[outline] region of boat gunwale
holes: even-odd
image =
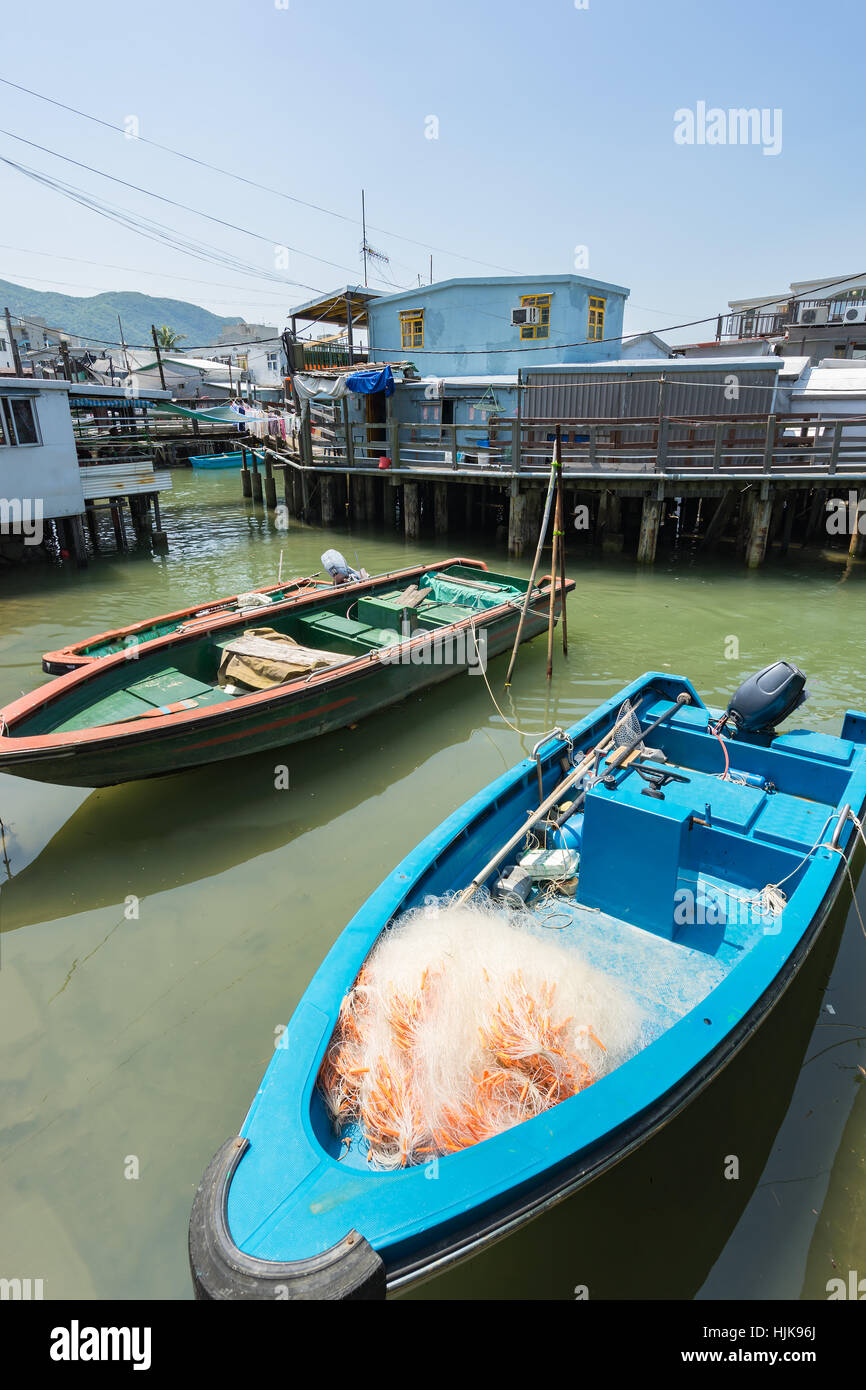
[[[42,653],[43,671],[58,676],[67,674],[83,665],[100,663],[109,657],[123,653],[89,654],[86,649],[100,643],[135,635],[158,624],[193,618],[200,612],[202,624],[209,618],[240,617],[239,609],[230,614],[218,612],[229,604],[237,602],[241,592],[245,593],[268,594],[286,589],[293,584],[297,585],[296,593],[285,598],[285,604],[304,593],[309,583],[309,592],[315,591],[320,596],[341,586],[320,584],[305,575],[298,579],[289,578],[283,583],[246,590],[203,604],[193,605],[124,626],[98,633],[61,648]],[[70,663],[64,671],[52,672],[49,668],[51,663],[65,662]],[[157,641],[172,635],[164,632],[149,640]],[[144,648],[150,642],[139,644]],[[281,605],[267,606],[276,608]]]

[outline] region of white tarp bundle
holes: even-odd
[[[300,397],[308,400],[317,399],[326,399],[335,400],[340,399],[347,394],[347,373],[331,377],[300,373],[295,375],[293,379],[294,385]]]

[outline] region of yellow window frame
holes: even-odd
[[[520,302],[522,308],[538,307],[540,323],[521,325],[520,336],[523,340],[549,337],[549,325],[552,294],[542,294],[540,295],[522,295]]]
[[[590,296],[589,301],[587,337],[589,341],[601,341],[604,337],[604,327],[606,307],[606,299],[599,297]]]
[[[424,313],[423,309],[400,312],[401,342],[401,348],[410,350],[424,348],[424,331],[423,327]]]

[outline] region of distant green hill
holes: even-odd
[[[237,316],[222,317],[188,302],[131,292],[107,292],[86,298],[34,290],[0,279],[0,314],[7,305],[12,314],[24,317],[33,315],[44,318],[49,327],[64,329],[77,336],[118,342],[119,338],[117,315],[121,315],[126,343],[130,345],[146,345],[151,343],[151,324],[167,326],[184,337],[179,347],[186,349],[215,342],[222,327],[245,321]],[[99,352],[99,343],[87,344]]]

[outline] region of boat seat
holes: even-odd
[[[463,621],[471,616],[473,610],[461,605],[444,603],[424,605],[419,612],[418,617],[422,626],[442,627]]]
[[[325,613],[300,619],[300,627],[310,634],[320,637],[324,635],[354,639],[365,635],[372,629],[370,624],[331,613]]]
[[[167,667],[123,689],[113,692],[87,707],[58,726],[54,732],[62,733],[155,716],[181,704],[189,708],[200,707],[229,700],[233,698],[225,692],[189,676],[172,667]]]
[[[155,706],[160,706],[180,700],[195,698],[212,691],[213,687],[192,677],[186,675],[174,667],[167,667],[125,688],[127,692]]]
[[[321,638],[341,639],[363,651],[390,645],[395,641],[397,624],[389,628],[378,628],[354,619],[349,619],[337,614],[323,614],[313,617],[300,619],[299,626],[311,640],[310,645],[321,645]]]

